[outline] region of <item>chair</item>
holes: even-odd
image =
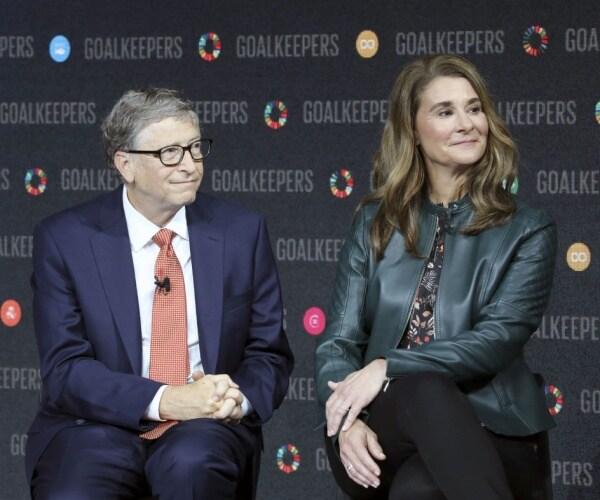
[[[535,479],[534,486],[530,500],[553,500],[551,468],[551,463],[549,447],[548,431],[543,431],[533,435],[533,442],[538,460],[538,470]],[[544,389],[545,382],[543,376],[536,372],[534,375],[540,389]]]

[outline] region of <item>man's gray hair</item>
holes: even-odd
[[[136,148],[135,141],[142,130],[149,125],[167,118],[172,118],[191,121],[194,125],[199,126],[199,120],[192,103],[176,90],[161,88],[148,88],[141,90],[130,90],[124,93],[114,106],[102,124],[102,141],[109,165],[119,174],[114,164],[114,155],[118,151]]]

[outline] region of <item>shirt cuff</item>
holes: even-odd
[[[159,406],[163,393],[168,386],[164,385],[160,387],[144,413],[144,417],[149,420],[162,422],[166,420],[160,418],[159,411]]]
[[[241,406],[242,412],[244,417],[254,411],[254,410],[251,404],[242,392],[243,400]]]

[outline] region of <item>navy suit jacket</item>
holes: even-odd
[[[26,455],[26,472],[29,480],[38,458],[54,435],[65,427],[100,422],[143,432],[157,424],[143,419],[143,414],[159,388],[159,383],[141,376],[142,357],[140,320],[133,264],[120,188],[47,218],[35,227],[32,284],[34,292],[33,309],[43,385],[40,408],[29,432]],[[270,418],[285,396],[293,359],[282,325],[282,306],[279,281],[264,218],[230,203],[199,193],[196,201],[186,207],[194,279],[200,348],[205,373],[227,373],[238,384],[256,412],[245,423],[259,426]]]

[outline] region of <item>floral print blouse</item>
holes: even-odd
[[[399,344],[399,348],[411,349],[435,339],[434,308],[444,255],[444,240],[447,229],[448,220],[444,218],[438,218],[435,240],[426,265],[413,305],[408,325]]]

